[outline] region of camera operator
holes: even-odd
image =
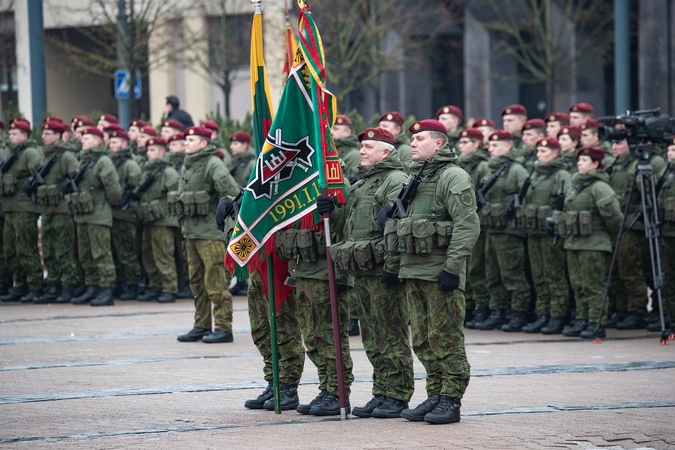
[[[667,147],[668,166],[663,177],[664,182],[659,192],[658,199],[658,203],[660,208],[659,215],[663,224],[662,228],[665,244],[665,258],[664,271],[670,276],[666,276],[666,283],[663,298],[669,304],[664,303],[665,326],[668,328],[672,326],[670,318],[675,311],[675,276],[672,276],[670,270],[675,269],[675,139]],[[659,319],[646,325],[646,329],[650,331],[661,331],[661,324]],[[658,309],[658,304],[653,306]]]

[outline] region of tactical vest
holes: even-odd
[[[486,227],[496,229],[504,229],[509,225],[508,220],[502,217],[507,204],[519,191],[517,184],[509,185],[509,177],[514,169],[514,164],[510,161],[506,161],[505,164],[510,164],[509,169],[497,181],[492,188],[486,195],[488,200],[480,210],[480,219],[481,227]],[[516,222],[517,226],[522,223],[525,212],[524,208],[519,208],[516,212]],[[501,167],[494,170],[498,171]]]
[[[557,193],[552,191],[555,189],[556,175],[562,169],[556,167],[551,170],[533,177],[526,198],[528,202],[521,208],[525,210],[522,216],[522,225],[525,230],[530,231],[544,231],[547,219],[553,215],[553,206],[551,201]]]
[[[675,223],[675,171],[672,171],[666,175],[664,186],[663,185],[659,194],[659,215],[662,220],[671,226]]]
[[[102,152],[93,154],[91,158],[81,170],[85,171],[82,179],[78,186],[78,191],[68,194],[64,197],[67,203],[71,214],[76,215],[85,215],[94,212],[95,204],[101,202],[105,202],[105,189],[100,179],[95,176],[96,165],[100,158],[104,155]]]
[[[37,189],[36,195],[37,205],[43,208],[52,207],[56,207],[62,204],[63,200],[60,195],[60,184],[64,181],[66,176],[62,167],[61,167],[63,160],[62,158],[66,150],[64,148],[60,148],[50,155],[45,155],[46,159],[42,164],[46,164],[46,161],[53,156],[56,160],[44,177],[44,184],[40,185]]]
[[[157,168],[148,174],[148,176],[155,174],[155,180],[142,196],[142,202],[131,204],[139,220],[145,223],[153,223],[163,219],[169,216],[167,198],[163,188],[165,187],[164,170],[171,165],[168,163],[161,163]]]
[[[317,262],[318,258],[326,256],[326,247],[325,230],[297,229],[293,228],[279,231],[274,236],[277,253],[280,259],[285,260],[295,259],[296,265],[301,262],[312,263]],[[331,242],[337,241],[337,234],[331,231]]]
[[[22,155],[28,147],[24,144],[19,144],[19,147],[15,151],[14,161],[10,167],[5,169],[5,173],[2,177],[2,181],[0,189],[0,194],[5,197],[12,197],[17,193],[17,189],[24,180],[30,177],[30,173],[22,170],[17,166]],[[5,160],[6,161],[13,156],[11,153]]]
[[[590,188],[599,179],[590,179],[576,186],[569,192],[565,202],[565,211],[556,212],[554,215],[554,221],[556,233],[559,237],[565,238],[571,236],[576,236],[587,237],[593,235],[606,234],[607,230],[606,226],[593,198]]]
[[[219,199],[212,186],[206,181],[206,171],[208,163],[212,158],[219,158],[214,155],[196,162],[188,169],[186,169],[184,176],[181,180],[181,186],[180,191],[176,191],[170,192],[167,196],[169,214],[180,217],[183,216],[199,216],[204,217],[208,215],[210,211],[216,210]]]

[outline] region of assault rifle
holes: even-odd
[[[83,178],[86,172],[90,167],[94,166],[102,154],[97,154],[96,156],[92,157],[90,161],[86,164],[80,167],[73,177],[66,180],[61,184],[60,189],[60,195],[63,199],[66,195],[74,193],[79,192],[79,185]]]
[[[505,163],[500,170],[494,173],[487,178],[483,179],[476,191],[476,195],[477,211],[479,212],[486,202],[486,196],[488,193],[496,183],[500,177],[506,173],[510,167],[512,163],[510,160],[509,162]]]
[[[0,165],[0,178],[4,176],[10,169],[16,161],[16,160],[23,149],[23,144],[19,144],[21,145],[5,159]]]
[[[121,211],[126,212],[130,207],[132,202],[140,200],[141,196],[146,192],[155,181],[157,177],[161,175],[163,172],[170,164],[161,164],[157,170],[151,174],[139,185],[131,189],[126,190],[123,196],[121,204]]]
[[[534,172],[534,166],[529,177],[525,181],[521,187],[519,191],[506,205],[501,216],[510,222],[512,228],[516,228],[516,222],[515,224],[516,214],[517,210],[521,207],[522,203],[523,202],[531,184],[532,173]]]
[[[404,183],[400,193],[395,201],[393,208],[388,212],[387,217],[389,219],[402,219],[407,217],[406,209],[416,196],[419,186],[425,178],[423,173],[430,159],[426,159],[419,172],[411,177],[411,178],[408,182]]]
[[[559,193],[556,196],[555,211],[563,211],[564,209],[565,196],[564,185],[564,181],[563,179]],[[558,241],[558,236],[556,232],[554,235],[553,242],[554,247],[556,245]]]
[[[48,174],[52,167],[57,161],[58,157],[62,154],[65,149],[62,147],[57,147],[56,151],[53,155],[43,162],[34,176],[25,180],[22,187],[22,191],[30,198],[32,203],[36,203],[37,201],[36,195],[39,187],[45,184],[44,177]]]

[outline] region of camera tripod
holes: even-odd
[[[639,148],[637,153],[639,157],[635,174],[628,192],[628,199],[624,208],[623,217],[616,240],[612,255],[609,271],[606,279],[600,313],[594,332],[595,341],[600,342],[599,336],[603,316],[609,293],[611,278],[616,262],[619,245],[621,240],[625,235],[635,224],[639,219],[644,223],[645,236],[649,244],[650,260],[653,283],[653,288],[658,300],[659,316],[661,327],[661,334],[660,341],[661,345],[667,345],[669,338],[672,339],[672,333],[670,329],[666,329],[663,306],[662,289],[665,284],[665,275],[662,267],[661,252],[662,239],[658,211],[657,194],[657,186],[654,180],[654,172],[648,158],[644,157],[647,153],[645,148]],[[630,207],[630,200],[635,188],[640,189],[641,203],[631,223],[626,226],[626,220]],[[673,318],[668,304],[668,313],[671,319],[671,327]]]

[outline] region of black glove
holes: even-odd
[[[452,291],[459,288],[460,282],[460,276],[448,273],[444,270],[442,270],[439,276],[438,280],[441,291],[448,292]]]
[[[377,217],[376,221],[379,228],[383,233],[384,231],[386,222],[388,221],[387,216],[391,210],[392,209],[392,205],[384,204],[386,205],[382,205],[378,211]]]
[[[400,279],[399,279],[397,274],[394,274],[383,270],[381,275],[381,279],[382,283],[383,283],[390,286],[395,286],[401,283]]]
[[[337,294],[340,295],[346,292],[350,289],[350,286],[349,285],[337,283],[336,288]]]
[[[555,225],[553,219],[549,217],[549,218],[546,219],[544,226],[544,230],[548,236],[553,237],[555,236]]]
[[[328,214],[332,213],[335,208],[335,205],[332,197],[320,196],[317,199],[317,210],[321,215]]]
[[[228,213],[227,211],[231,206],[233,202],[229,197],[223,197],[219,202],[216,212],[216,225],[218,230],[224,231],[224,227],[225,223]],[[232,212],[234,211],[232,208]]]
[[[31,179],[29,178],[25,180],[24,181],[21,188],[22,192],[28,196],[29,197],[31,197],[30,187],[31,181]]]

